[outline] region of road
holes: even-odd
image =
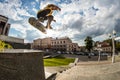
[[[78,62],[82,62],[85,61],[83,62],[88,61],[98,61],[98,56],[91,56],[91,58],[88,58],[88,56],[79,55],[67,54],[63,54],[63,56],[70,58],[79,58]],[[107,60],[107,56],[101,56],[101,59],[102,61]]]

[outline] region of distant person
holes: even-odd
[[[91,59],[91,54],[88,54],[88,58]]]

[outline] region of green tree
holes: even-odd
[[[120,42],[117,42],[116,45],[116,50],[119,51],[120,51]]]
[[[89,52],[90,52],[93,47],[93,42],[92,37],[88,36],[87,36],[85,40],[84,40],[86,48]]]

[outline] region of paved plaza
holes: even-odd
[[[113,64],[110,62],[103,61],[99,63],[97,62],[80,62],[75,66],[70,69],[67,70],[62,73],[59,73],[57,76],[56,80],[120,80],[120,62],[115,63]]]

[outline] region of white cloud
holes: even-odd
[[[31,9],[37,14],[38,10],[35,8]]]
[[[38,3],[40,3],[40,0],[34,0]]]
[[[102,41],[106,39],[106,38],[109,39],[109,38],[108,34],[102,34],[104,35],[100,35],[98,36],[93,38],[94,41]]]
[[[33,17],[34,16],[29,13],[28,13],[27,9],[28,11],[28,7],[23,8],[21,0],[7,0],[9,1],[5,0],[7,1],[2,2],[4,3],[0,2],[0,14],[8,17],[9,18],[9,22],[12,22],[10,23],[11,25],[11,30],[10,31],[13,29],[14,30],[18,33],[14,34],[12,33],[14,32],[10,32],[10,36],[18,37],[26,39],[27,35],[28,37],[27,32],[29,30],[34,30],[36,29],[32,27],[28,22],[28,18],[24,18],[27,17],[31,17],[29,16]]]
[[[27,37],[26,36],[26,30],[22,25],[18,24],[11,24],[12,27],[11,28],[15,29],[17,31],[22,34],[25,34],[20,36],[23,38]],[[15,33],[15,35],[16,35],[16,34]]]
[[[35,8],[36,2],[31,2],[31,4],[33,7],[34,8]]]
[[[19,8],[21,6],[21,2],[18,0],[9,0],[3,3],[0,3],[0,11],[1,13],[0,14],[3,15],[4,15],[15,20],[20,20],[22,18],[20,17],[19,17],[16,11],[16,8]],[[15,16],[10,16],[13,15]]]
[[[57,23],[54,23],[53,27],[62,31],[57,34],[62,35],[62,33],[64,33],[68,36],[72,38],[76,38],[78,41],[81,40],[87,36],[92,36],[94,38],[98,37],[100,39],[105,39],[106,37],[105,35],[105,38],[101,38],[101,37],[110,32],[114,29],[116,21],[114,20],[120,18],[119,10],[118,9],[120,8],[119,1],[115,0],[113,2],[108,0],[103,0],[99,1],[95,0],[90,0],[86,2],[86,0],[73,0],[72,3],[66,4],[68,3],[63,3],[59,4],[60,8],[61,8],[61,12],[57,13],[54,14],[55,18],[57,21]],[[43,7],[47,4],[51,3],[52,1],[48,1],[46,0],[41,2],[41,7]],[[80,36],[82,36],[78,38],[74,35]],[[98,9],[96,12],[93,8]],[[62,26],[64,25],[67,25],[67,27]],[[58,26],[54,25],[57,24],[58,24]],[[54,4],[55,2],[55,1],[53,2]],[[79,13],[82,12],[82,14]],[[64,30],[65,29],[67,30]]]
[[[22,6],[21,8],[22,4],[21,0],[8,0],[8,2],[6,3],[0,3],[0,14],[5,14],[3,15],[7,16],[15,21],[22,20],[21,22],[17,23],[11,23],[12,28],[13,28],[16,30],[21,32],[21,34],[24,34],[24,39],[25,37],[26,41],[29,41],[35,38],[52,37],[60,37],[67,36],[74,40],[74,41],[79,42],[79,44],[83,43],[84,42],[80,42],[87,36],[91,36],[97,40],[108,38],[104,35],[112,31],[119,22],[115,23],[117,22],[115,21],[120,19],[120,1],[118,0],[111,1],[109,0],[87,0],[89,1],[83,0],[71,0],[71,3],[70,0],[65,0],[69,2],[68,3],[66,2],[62,3],[64,2],[59,3],[59,4],[57,3],[61,1],[59,0],[52,0],[54,1],[48,0],[40,1],[40,9],[43,9],[46,5],[51,3],[54,4],[58,5],[61,9],[61,12],[54,12],[54,18],[56,19],[56,23],[52,22],[54,23],[51,24],[54,29],[55,30],[48,30],[48,34],[44,34],[38,30],[34,28],[28,23],[28,17],[33,16],[37,16],[36,15],[32,15],[28,12],[29,8],[29,6],[24,8]],[[36,1],[31,3],[33,5],[31,9],[30,8],[31,12],[37,13],[37,9],[35,7],[36,3],[35,2],[39,2],[39,0],[34,0]],[[97,11],[92,8],[98,9]],[[14,15],[15,16],[10,16],[10,15]],[[28,32],[31,32],[29,35]],[[32,36],[32,37],[30,36],[31,34]],[[27,17],[27,18],[23,18],[26,17]],[[32,32],[33,30],[33,34]],[[104,36],[105,38],[103,38]],[[22,17],[23,16],[25,17]]]
[[[29,16],[29,17],[34,15],[31,15],[24,9],[17,8],[16,11],[17,15],[18,13],[17,17],[18,16],[20,15],[21,16]]]

